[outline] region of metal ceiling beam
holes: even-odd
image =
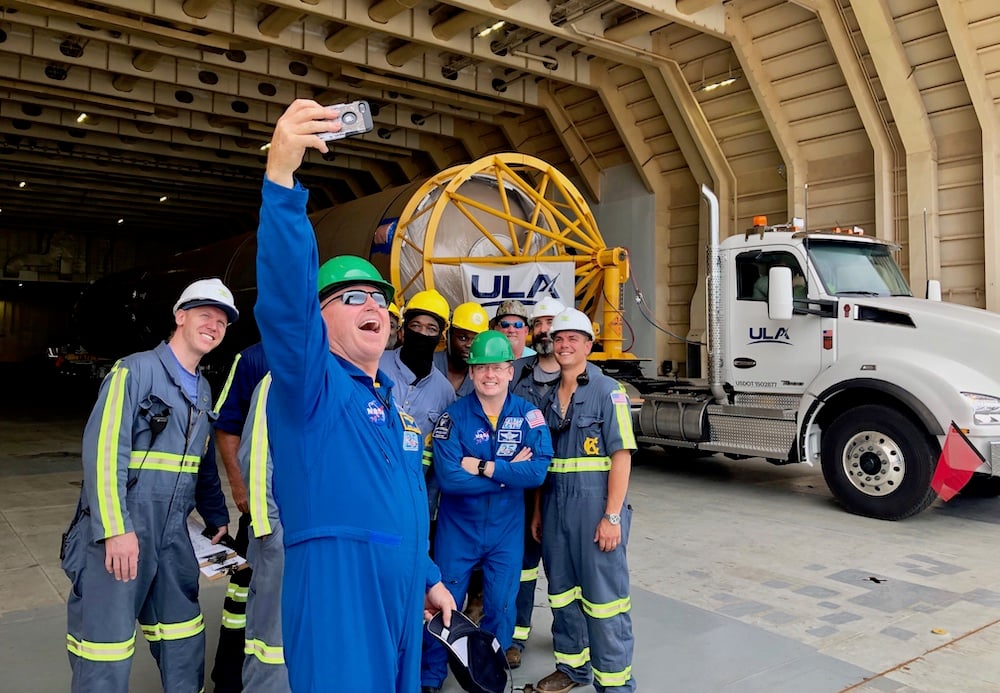
[[[165,39],[185,44],[222,50],[228,50],[230,45],[228,40],[209,35],[203,35],[162,26],[162,23],[149,22],[134,18],[135,10],[126,2],[119,8],[128,14],[111,14],[102,10],[83,6],[64,0],[5,0],[5,6],[35,12],[64,16],[96,26],[118,31],[124,29],[136,35],[149,37],[158,40]],[[181,16],[189,22],[191,18],[181,10]]]
[[[303,12],[281,7],[274,7],[258,24],[258,29],[262,35],[273,37],[277,37],[290,25],[305,16]]]
[[[743,15],[736,3],[726,6],[726,29],[731,38],[731,44],[770,131],[773,139],[785,163],[787,186],[787,209],[789,217],[806,218],[806,185],[808,181],[808,164],[802,154],[801,149],[783,110],[781,102],[765,69],[759,51],[755,45]]]
[[[875,222],[877,237],[894,242],[898,241],[896,205],[897,194],[896,175],[898,157],[895,144],[889,132],[889,128],[876,101],[874,92],[862,65],[862,60],[841,14],[833,0],[794,0],[796,4],[815,13],[819,20],[846,84],[873,151]]]
[[[906,153],[908,241],[910,283],[921,294],[927,279],[940,277],[940,257],[937,142],[921,94],[913,78],[913,69],[904,50],[892,16],[884,3],[867,0],[850,0],[850,4],[866,44]]]
[[[577,128],[571,116],[559,102],[552,90],[551,83],[545,83],[539,90],[539,102],[551,121],[559,138],[569,153],[575,169],[580,178],[584,182],[591,199],[600,202],[600,168],[596,158]]]
[[[636,37],[648,34],[652,31],[659,29],[670,23],[670,20],[664,18],[658,15],[650,14],[643,14],[637,18],[609,28],[605,30],[604,37],[610,40],[615,41],[624,42]]]
[[[205,18],[210,10],[218,0],[184,0],[182,4],[182,8],[185,13],[192,18],[201,19]]]
[[[655,161],[655,153],[645,140],[631,117],[631,108],[611,78],[607,61],[599,60],[592,65],[592,73],[597,92],[605,106],[609,116],[620,134],[636,170],[646,189],[651,193],[656,193],[662,180],[662,175]]]
[[[986,73],[969,27],[969,18],[963,3],[946,0],[938,0],[938,7],[944,22],[982,131],[983,173],[985,288],[986,309],[1000,313],[1000,202],[995,191],[1000,190],[1000,106],[994,100],[992,92],[987,82]]]
[[[699,0],[688,2],[684,0],[621,0],[623,4],[638,10],[664,18],[721,38],[725,38],[725,19],[722,1],[706,3]],[[692,11],[681,11],[678,6],[682,4],[685,8]],[[699,9],[700,4],[706,6]]]

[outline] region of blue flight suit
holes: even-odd
[[[217,526],[228,525],[229,518],[210,441],[212,419],[210,387],[204,378],[199,378],[197,398],[192,403],[185,394],[176,370],[181,367],[167,344],[122,358],[105,378],[84,432],[82,451],[84,480],[76,515],[66,536],[62,566],[72,585],[67,605],[68,621],[67,646],[72,673],[72,692],[127,692],[138,620],[159,666],[162,685],[167,692],[196,693],[204,686],[204,622],[198,602],[199,566],[188,535],[187,517],[196,506],[206,523]],[[139,555],[137,578],[127,582],[117,581],[105,568],[105,539],[134,531],[138,537]],[[154,418],[167,417],[161,433],[153,435]]]
[[[525,495],[525,518],[524,547],[519,588],[516,600],[515,626],[512,644],[522,651],[530,635],[535,593],[541,555],[541,545],[532,535],[530,525],[534,510],[534,493],[529,491]],[[559,383],[561,373],[559,369],[551,373],[543,372],[538,365],[538,356],[527,355],[514,362],[514,374],[510,385],[511,392],[520,396],[539,407],[543,407],[549,391]]]
[[[242,671],[243,692],[248,693],[287,693],[291,691],[284,657],[281,624],[281,587],[284,563],[283,530],[272,490],[273,462],[270,452],[266,413],[267,394],[271,383],[270,375],[265,375],[253,393],[251,411],[241,437],[239,452],[240,471],[248,491],[252,538],[249,542],[247,559],[252,569],[246,612],[245,658]]]
[[[418,688],[424,595],[441,577],[428,555],[428,521],[426,491],[422,472],[420,431],[411,417],[398,409],[390,394],[393,383],[381,372],[374,380],[355,365],[329,351],[327,332],[317,298],[318,252],[314,233],[306,214],[308,191],[297,184],[292,190],[264,179],[258,236],[256,317],[273,377],[267,401],[269,440],[274,458],[273,489],[284,530],[285,562],[282,605],[282,631],[290,683],[294,692],[411,693]]]
[[[232,693],[243,690],[243,676],[247,600],[253,571],[249,566],[233,573],[230,579],[223,605],[220,634],[211,676],[215,684],[215,693]],[[218,416],[215,422],[215,430],[241,437],[250,410],[251,399],[256,387],[268,370],[262,343],[258,342],[236,354],[215,406]],[[236,550],[245,556],[249,541],[249,512],[240,516],[239,529],[236,535]]]
[[[508,395],[495,426],[485,414],[477,395],[473,393],[456,401],[437,423],[431,435],[435,473],[442,491],[435,541],[435,558],[441,569],[444,583],[459,604],[464,599],[473,567],[481,565],[484,577],[484,615],[480,627],[496,635],[503,650],[510,646],[514,625],[514,603],[517,595],[523,546],[524,490],[541,484],[552,456],[551,438],[541,411],[534,405],[515,395]],[[420,685],[439,687],[447,676],[447,652],[441,643],[427,635]],[[474,476],[461,467],[464,455],[494,461],[496,466],[492,478]],[[523,447],[531,448],[532,457],[529,461],[510,462]]]
[[[548,597],[553,616],[552,634],[556,666],[578,684],[593,682],[597,692],[635,690],[635,682],[631,672],[634,639],[631,628],[629,578],[626,551],[632,512],[625,499],[621,512],[621,543],[611,552],[603,552],[594,541],[594,533],[605,512],[612,452],[636,449],[629,400],[623,386],[589,362],[585,371],[588,381],[579,383],[564,418],[558,410],[558,387],[552,388],[545,405],[546,416],[556,450],[542,492],[542,553],[548,585]]]

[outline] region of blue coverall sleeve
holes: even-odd
[[[442,580],[440,569],[428,554],[427,559],[427,567],[425,581],[425,592]]]
[[[330,358],[326,328],[321,316],[317,296],[318,252],[313,228],[306,214],[308,191],[297,183],[292,190],[265,179],[263,184],[256,263],[258,297],[255,309],[255,315],[273,380],[269,406],[278,407],[288,419],[303,421],[311,420],[318,409],[325,383],[324,376]]]
[[[131,456],[135,403],[138,399],[135,375],[130,372],[132,364],[126,360],[117,362],[102,383],[97,400],[86,425],[83,438],[82,457],[84,476],[84,487],[92,524],[92,535],[97,541],[135,531],[126,504],[128,470]]]
[[[213,526],[217,528],[229,524],[229,513],[221,486],[214,445],[209,444],[207,450],[200,463],[195,491],[195,500],[196,508],[207,526]]]
[[[478,495],[497,492],[499,481],[471,474],[462,468],[461,462],[466,453],[460,439],[460,435],[450,414],[446,413],[439,420],[432,435],[433,455],[432,468],[442,493],[458,495]]]
[[[551,438],[548,427],[543,424],[534,428],[526,427],[524,447],[530,448],[532,452],[532,457],[529,461],[513,462],[506,460],[495,460],[495,466],[492,479],[513,488],[534,488],[540,486],[544,481],[553,453]],[[539,413],[539,420],[544,421]]]

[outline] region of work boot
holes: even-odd
[[[542,679],[536,684],[535,689],[538,693],[567,693],[574,688],[583,685],[574,681],[564,672],[560,670],[556,671]]]
[[[513,645],[507,649],[505,654],[508,665],[511,670],[521,667],[522,654],[521,650],[517,647]]]
[[[484,615],[483,602],[483,594],[480,592],[474,595],[469,594],[468,603],[463,613],[474,623],[478,626]]]

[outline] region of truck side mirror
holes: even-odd
[[[932,280],[927,280],[926,291],[926,299],[939,302],[942,300],[941,288],[941,284],[939,280]]]
[[[773,266],[769,268],[768,283],[768,315],[771,320],[791,320],[793,313],[793,298],[792,275],[790,268],[781,266]]]

